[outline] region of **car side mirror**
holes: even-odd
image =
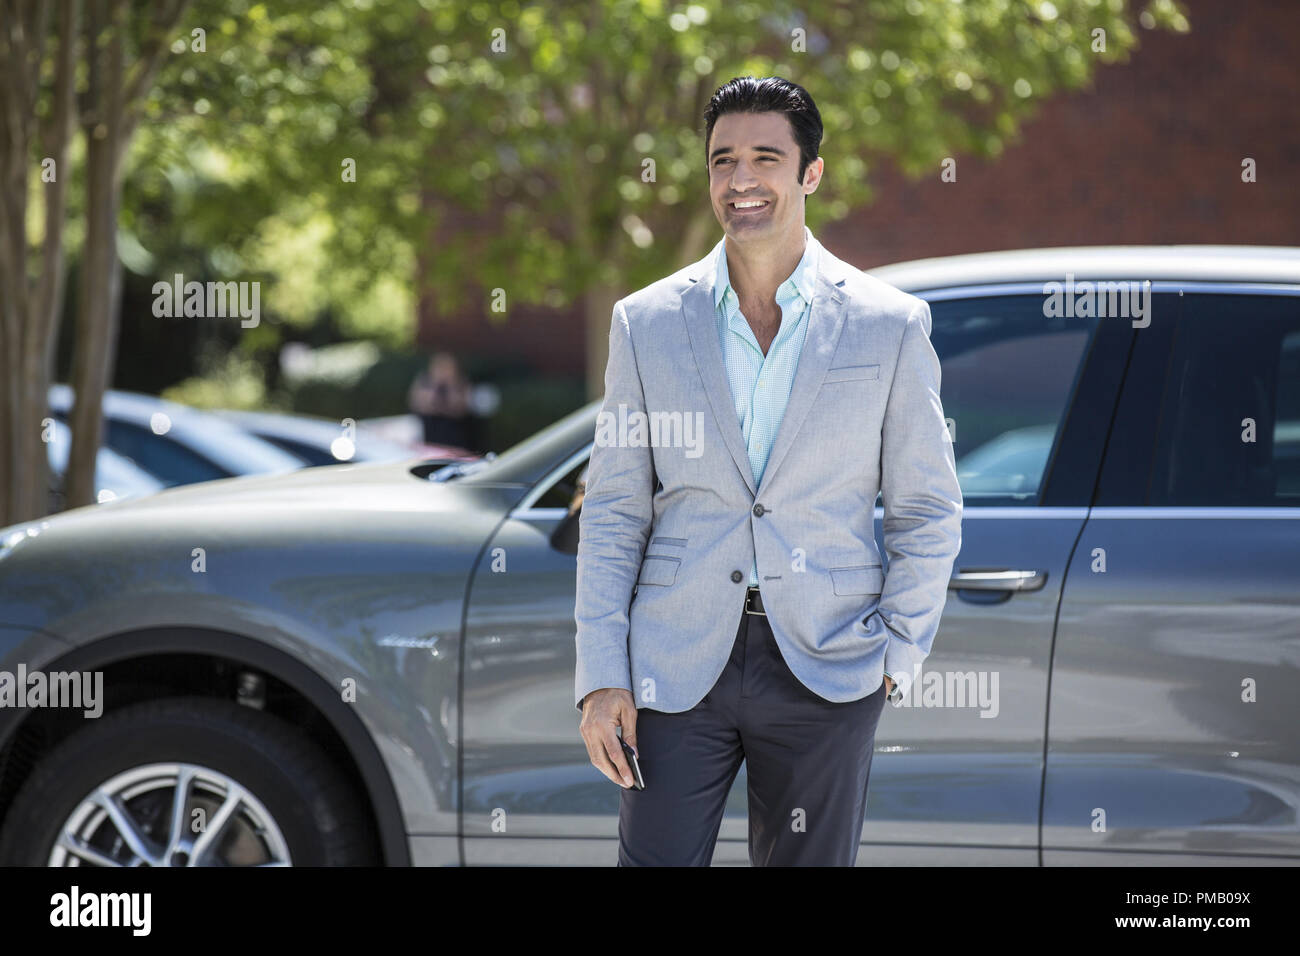
[[[571,511],[561,520],[552,533],[550,539],[551,546],[559,552],[577,555],[578,551],[580,524],[580,509],[576,511]]]

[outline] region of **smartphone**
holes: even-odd
[[[644,780],[635,754],[632,748],[620,738],[620,742],[626,759],[633,776],[633,788],[639,790],[645,790],[645,785]]]

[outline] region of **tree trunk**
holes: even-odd
[[[0,525],[14,524],[46,514],[51,476],[42,435],[53,363],[55,336],[66,279],[63,243],[67,185],[71,172],[67,149],[75,122],[74,76],[76,61],[79,3],[75,0],[60,0],[54,30],[58,44],[53,63],[53,90],[49,124],[40,129],[39,156],[31,150],[37,128],[36,110],[44,45],[50,32],[51,5],[44,3],[12,9],[13,20],[0,27],[0,98],[5,114],[0,130],[0,375],[5,380],[0,418]],[[34,283],[28,275],[27,203],[32,163],[43,174],[45,159],[53,160],[53,181],[41,180],[44,220],[40,269]]]
[[[685,230],[683,239],[679,247],[678,269],[682,268],[702,258],[718,240],[717,231],[719,227],[712,209],[707,205],[690,219]]]
[[[93,108],[83,116],[86,139],[86,230],[80,270],[71,382],[74,398],[70,420],[72,440],[65,484],[67,507],[72,508],[95,503],[95,468],[102,437],[102,400],[115,362],[120,312],[121,267],[116,246],[117,223],[122,171],[126,142],[124,36],[127,13],[124,6],[111,7],[108,23],[92,16],[87,37],[88,53],[99,60],[91,66]],[[101,40],[101,50],[95,50],[95,40]]]
[[[95,464],[102,439],[102,401],[115,361],[120,315],[121,267],[117,251],[116,236],[120,189],[120,159],[118,142],[110,135],[101,140],[89,140],[87,151],[87,181],[86,238],[80,270],[71,384],[75,396],[71,416],[72,442],[66,481],[67,507],[72,508],[96,502],[94,483]]]
[[[586,320],[586,374],[588,400],[596,399],[604,395],[604,378],[608,356],[608,347],[614,304],[631,291],[612,284],[595,283],[583,294]]]
[[[91,504],[96,500],[94,477],[102,433],[102,400],[115,364],[120,315],[121,267],[116,244],[118,216],[126,151],[142,115],[141,107],[169,50],[172,35],[190,0],[168,0],[139,5],[120,0],[91,4],[85,33],[88,62],[87,108],[83,109],[81,125],[86,137],[86,240],[82,253],[71,381],[75,397],[71,416],[72,440],[65,486],[68,508]],[[133,13],[149,17],[129,71],[126,62],[126,38],[136,33],[129,21]]]

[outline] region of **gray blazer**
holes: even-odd
[[[618,301],[613,309],[605,387],[580,517],[576,604],[576,704],[599,687],[630,689],[638,706],[671,713],[689,710],[705,696],[724,669],[735,640],[755,550],[763,603],[776,642],[795,677],[826,700],[845,703],[876,692],[888,670],[905,696],[933,645],[961,538],[962,497],[940,396],[940,363],[929,339],[931,319],[928,303],[865,274],[822,249],[809,325],[789,400],[759,488],[755,484],[720,351],[713,298],[716,256],[724,253],[721,241],[707,257]],[[877,492],[883,491],[886,575],[872,529]]]

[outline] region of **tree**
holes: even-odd
[[[994,157],[1045,96],[1086,84],[1100,65],[1125,59],[1137,45],[1136,27],[1188,29],[1176,0],[1149,0],[1138,12],[1132,0],[975,0],[944,4],[915,0],[725,0],[595,0],[578,8],[562,0],[494,4],[477,0],[283,0],[272,7],[252,0],[199,0],[190,20],[221,31],[222,54],[166,63],[168,48],[187,50],[180,24],[189,0],[83,0],[37,0],[0,0],[0,373],[5,376],[0,431],[0,524],[43,513],[45,459],[38,438],[50,373],[51,339],[62,300],[69,137],[79,127],[85,143],[85,204],[73,379],[76,394],[68,499],[89,504],[103,393],[115,356],[121,267],[116,243],[119,227],[148,217],[120,206],[128,147],[144,119],[152,150],[135,157],[134,175],[145,178],[197,141],[239,170],[208,202],[199,231],[229,260],[272,268],[278,248],[261,234],[241,242],[233,233],[260,222],[320,229],[328,271],[301,296],[297,319],[310,322],[313,309],[349,307],[360,326],[358,303],[409,285],[447,311],[469,302],[504,321],[514,303],[584,304],[589,392],[600,393],[613,301],[701,256],[718,231],[703,191],[702,111],[712,90],[731,76],[779,74],[806,85],[818,99],[827,132],[822,151],[830,172],[808,210],[814,228],[871,200],[870,164],[888,157],[912,175],[935,174],[946,156]],[[43,231],[29,233],[31,198],[43,203]],[[264,328],[244,341],[270,341]]]
[[[890,157],[911,175],[938,174],[945,156],[994,157],[1044,97],[1087,83],[1099,65],[1125,59],[1137,44],[1136,25],[1187,30],[1187,22],[1174,0],[1152,0],[1137,14],[1126,0],[967,0],[962,2],[798,0],[701,0],[684,6],[656,0],[601,0],[576,9],[562,0],[515,5],[507,18],[492,4],[429,1],[429,30],[412,24],[373,40],[383,43],[385,69],[407,79],[389,84],[410,96],[375,104],[392,108],[366,118],[374,135],[357,178],[388,187],[394,167],[420,178],[420,212],[391,219],[422,252],[420,286],[454,309],[473,280],[481,307],[488,310],[492,290],[503,290],[509,302],[585,303],[588,393],[602,392],[611,307],[619,297],[700,257],[717,237],[718,225],[702,196],[707,182],[701,114],[713,89],[734,75],[781,75],[807,86],[818,100],[827,133],[822,151],[830,172],[809,208],[809,224],[838,219],[871,199],[870,164]]]
[[[0,31],[0,198],[0,376],[4,390],[0,408],[0,524],[45,513],[48,470],[39,423],[46,409],[55,330],[64,292],[63,232],[69,168],[68,153],[75,116],[74,100],[75,38],[79,5],[76,0],[60,0],[56,22],[64,29],[50,57],[48,72],[43,70],[51,28],[52,4],[7,3]],[[33,175],[33,156],[44,188],[44,213],[38,266],[31,268],[28,235],[28,177]],[[36,111],[42,82],[49,88],[43,119]]]
[[[170,128],[162,135],[203,140],[218,150],[234,136],[248,170],[240,185],[265,202],[272,217],[287,213],[283,184],[292,184],[295,221],[309,224],[318,210],[329,223],[307,304],[298,298],[299,321],[310,321],[309,306],[367,313],[380,284],[414,284],[422,301],[446,313],[468,306],[509,322],[509,306],[524,302],[584,307],[589,394],[601,393],[612,304],[621,296],[700,257],[719,231],[707,202],[701,114],[711,92],[732,75],[778,73],[806,85],[818,99],[827,133],[822,152],[830,170],[808,211],[811,225],[838,219],[871,200],[870,167],[887,158],[911,175],[939,175],[945,157],[995,157],[1045,97],[1087,84],[1101,65],[1125,60],[1137,46],[1137,26],[1186,30],[1188,23],[1174,0],[1152,0],[1139,10],[1128,0],[966,0],[962,3],[878,0],[863,3],[711,0],[676,6],[657,0],[597,0],[577,8],[563,0],[498,5],[471,0],[376,0],[357,9],[323,8],[267,35],[293,38],[279,57],[291,66],[275,85],[256,84],[253,96],[301,105],[271,111],[252,129],[237,132],[212,121]],[[273,46],[248,43],[236,52],[248,71],[260,71]],[[415,276],[398,273],[414,258]],[[504,294],[506,313],[492,311]],[[251,146],[250,136],[276,145]]]
[[[101,432],[102,398],[115,353],[121,270],[116,241],[123,157],[140,119],[140,108],[172,40],[172,33],[190,0],[130,3],[126,0],[90,0],[83,17],[79,0],[60,0],[56,15],[50,0],[9,2],[0,36],[3,124],[0,128],[0,217],[0,284],[4,288],[0,359],[7,389],[0,431],[0,488],[4,491],[0,522],[8,523],[45,513],[46,457],[40,438],[51,374],[53,335],[64,289],[63,239],[72,127],[79,123],[86,142],[84,245],[82,249],[72,384],[76,395],[71,417],[72,442],[65,492],[71,505],[92,503],[94,470]],[[40,266],[33,278],[28,267],[27,205],[33,168],[46,186]],[[43,52],[52,33],[57,38],[52,67],[47,69]]]

